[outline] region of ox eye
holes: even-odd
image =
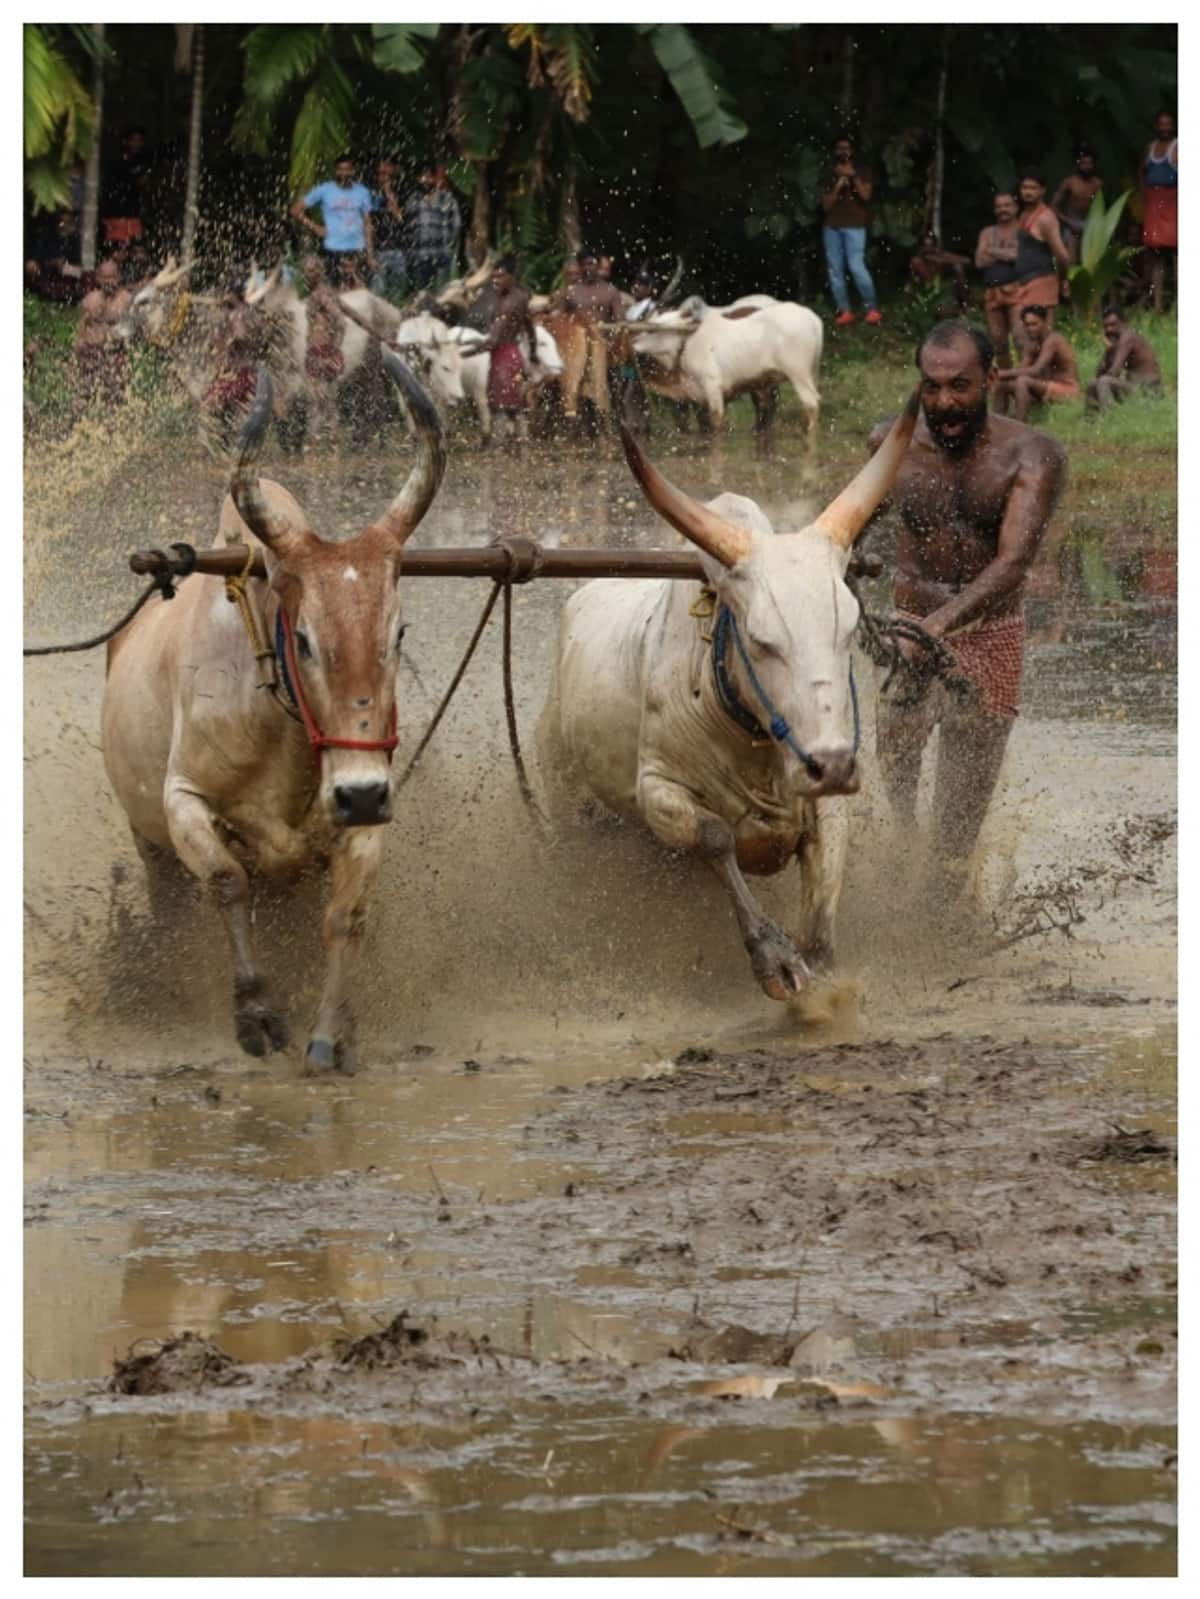
[[[295,637],[298,653],[302,659],[309,660],[313,659],[313,651],[308,637],[303,631],[295,630]]]
[[[399,624],[396,634],[394,648],[398,651],[400,650],[404,636],[407,630],[407,624]]]

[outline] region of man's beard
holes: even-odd
[[[950,452],[962,451],[975,441],[985,426],[988,414],[987,402],[985,397],[975,409],[960,409],[948,414],[943,413],[934,420],[926,410],[925,417],[927,427],[932,438],[941,449]],[[946,435],[942,430],[946,427],[962,424],[962,432]]]

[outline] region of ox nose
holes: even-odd
[[[835,749],[814,749],[811,753],[812,759],[821,770],[813,793],[829,795],[857,793],[860,785],[856,754],[849,748]]]
[[[348,826],[378,825],[390,820],[390,785],[386,782],[338,785],[333,788],[337,822],[341,825]]]

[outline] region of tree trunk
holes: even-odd
[[[580,219],[576,175],[572,168],[563,187],[560,220],[560,238],[563,250],[568,257],[574,257],[582,246],[582,232]]]
[[[472,205],[472,212],[466,244],[467,262],[474,268],[482,264],[488,252],[491,217],[491,199],[489,185],[489,163],[481,161],[475,163],[476,182]]]
[[[81,225],[81,266],[90,272],[96,267],[99,202],[100,166],[104,87],[104,71],[102,62],[96,61],[94,72],[94,137],[85,168]],[[93,23],[92,29],[98,40],[103,41],[105,24]]]
[[[935,143],[928,229],[936,235],[940,245],[942,238],[942,204],[944,188],[945,146],[944,126],[948,71],[949,26],[943,30],[941,61],[938,82],[936,112]]]
[[[840,94],[839,113],[842,132],[848,129],[853,115],[854,91],[855,42],[853,32],[847,28],[843,41],[842,82]]]
[[[204,26],[195,24],[191,65],[192,87],[183,228],[180,260],[183,265],[192,261],[198,216],[204,76]]]

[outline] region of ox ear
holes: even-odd
[[[913,434],[919,408],[919,386],[914,389],[904,410],[897,418],[882,445],[849,485],[831,502],[816,520],[815,526],[841,548],[849,550],[890,489]]]
[[[244,523],[272,554],[279,558],[285,558],[316,537],[309,529],[295,526],[263,493],[261,484],[252,470],[253,463],[261,449],[272,414],[272,386],[265,368],[260,368],[254,402],[238,439],[230,483],[230,493],[236,508]]]
[[[401,548],[421,521],[435,497],[445,471],[446,459],[440,418],[429,396],[406,365],[393,350],[383,347],[382,365],[400,392],[417,434],[418,458],[400,492],[384,514],[368,531],[380,533],[397,549]]]
[[[750,553],[753,540],[749,532],[728,522],[669,482],[647,459],[630,431],[622,423],[620,431],[628,463],[648,502],[656,512],[704,552],[726,567],[731,567]]]

